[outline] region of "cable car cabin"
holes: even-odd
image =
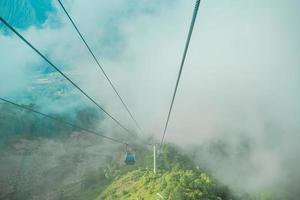
[[[125,164],[130,165],[134,165],[135,163],[135,155],[133,153],[127,152],[126,151],[125,162],[124,160]]]

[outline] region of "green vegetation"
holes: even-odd
[[[137,147],[142,150],[137,152],[137,164],[134,166],[127,166],[122,163],[122,159],[123,155],[120,154],[117,158],[111,160],[106,167],[98,171],[92,172],[86,175],[86,179],[80,184],[81,188],[76,192],[72,192],[72,188],[64,194],[63,199],[82,200],[141,200],[149,200],[153,199],[164,200],[249,200],[274,200],[271,194],[263,193],[265,194],[236,196],[225,186],[213,177],[197,167],[189,157],[181,153],[183,151],[172,145],[165,145],[163,150],[158,157],[158,170],[155,175],[152,170],[152,152],[142,147]]]
[[[142,200],[153,199],[185,200],[214,199],[218,200],[235,199],[228,188],[219,183],[212,177],[200,170],[196,168],[188,157],[179,153],[178,149],[170,145],[166,145],[158,159],[160,164],[158,172],[154,174],[151,169],[137,169],[117,178],[109,185],[98,199],[114,200],[115,199],[125,200],[136,199]]]
[[[42,116],[14,106],[4,103],[0,103],[0,142],[4,142],[6,138],[7,139],[12,138],[16,139],[16,137],[24,138],[43,137],[60,137],[74,131],[81,131],[68,125],[52,120],[46,118]],[[55,114],[43,111],[43,109],[34,104],[23,105],[22,105],[35,110],[43,112],[60,120],[67,121],[82,127],[91,127],[92,130],[96,127],[98,120],[100,120],[102,116],[93,109],[89,107],[80,108],[73,112],[67,114],[65,113]]]
[[[160,171],[156,174],[148,170],[135,170],[123,176],[119,179],[115,181],[107,188],[99,199],[113,200],[117,199],[123,200],[138,199],[142,200],[153,199],[183,200],[216,199],[216,200],[227,199],[234,199],[227,188],[218,184],[215,180],[205,173],[198,171],[178,169],[175,168],[170,171]]]

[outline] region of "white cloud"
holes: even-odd
[[[294,133],[299,132],[300,97],[299,92],[300,81],[299,72],[299,23],[292,21],[299,7],[297,2],[292,0],[283,2],[257,1],[248,2],[226,1],[203,1],[200,6],[199,14],[177,96],[166,139],[179,144],[206,144],[217,138],[235,138],[236,142],[228,142],[233,145],[238,145],[240,137],[251,138],[259,152],[252,151],[252,161],[262,172],[253,176],[258,179],[267,179],[261,182],[268,184],[278,177],[263,173],[270,165],[275,166],[276,173],[282,173],[285,155],[294,154],[296,144],[292,141],[299,141],[299,136]],[[159,4],[155,5],[149,1],[144,1],[136,6],[137,11],[129,8],[130,1],[80,1],[75,0],[66,2],[66,7],[71,14],[107,72],[148,135],[153,133],[159,139],[167,113],[193,8],[193,1],[177,1],[169,6]],[[81,42],[61,9],[57,7],[60,26],[51,26],[51,17],[41,29],[33,27],[23,32],[30,41],[62,68],[110,112],[128,126],[134,127],[120,103]],[[13,89],[18,88],[20,84],[27,81],[20,71],[38,60],[25,46],[20,45],[16,38],[1,36],[1,60],[6,64],[1,67],[2,80],[13,71],[6,66],[21,66],[13,69],[16,73],[16,84],[9,84]],[[101,46],[107,37],[106,27],[114,25],[111,31],[119,33],[113,44],[121,51],[112,51],[112,55],[104,54]],[[226,180],[233,174],[217,169],[216,173]],[[156,12],[144,12],[148,4]],[[13,59],[13,49],[17,49],[18,59]],[[106,120],[103,126],[112,127],[111,121]],[[217,162],[211,162],[211,168],[216,169]],[[240,160],[233,160],[233,164],[236,168]],[[223,170],[231,166],[224,163]],[[0,87],[8,92],[10,87]],[[288,143],[293,147],[287,149]]]

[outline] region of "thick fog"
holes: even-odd
[[[299,192],[300,179],[299,174],[300,106],[300,37],[300,4],[297,0],[259,1],[224,1],[210,0],[201,2],[199,12],[166,137],[166,142],[173,142],[188,148],[200,165],[206,168],[215,176],[239,193],[269,191],[275,192],[278,196],[288,194],[290,199],[295,199]],[[97,56],[106,71],[142,127],[142,136],[153,135],[159,142],[166,118],[195,1],[178,0],[174,1],[116,1],[87,1],[73,0],[63,2]],[[83,44],[57,2],[53,1],[53,11],[48,13],[46,21],[39,26],[35,25],[20,29],[20,32],[71,78],[118,119],[132,130],[137,129]],[[28,89],[49,66],[13,34],[3,31],[0,35],[0,96],[21,101],[17,96],[22,94],[31,96]],[[94,106],[69,85],[68,90],[71,96],[52,101],[50,96],[42,96],[34,101],[42,111],[49,113],[71,113],[79,107]],[[99,122],[97,127],[107,135],[120,135],[124,133],[105,115]],[[35,154],[39,156],[45,148],[55,149],[54,155],[59,156],[62,151],[61,142],[42,141],[38,143],[47,144]],[[5,174],[8,169],[4,164],[1,174]],[[106,147],[94,144],[96,150]],[[7,152],[7,159],[16,159]],[[87,149],[82,149],[82,153],[90,155]],[[14,13],[23,7],[16,5]],[[16,144],[22,146],[23,142],[35,143],[27,140]],[[53,158],[41,156],[49,162]],[[63,142],[68,146],[73,140]],[[50,82],[45,88],[52,87]]]

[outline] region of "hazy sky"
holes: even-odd
[[[245,1],[227,0],[223,1],[213,0],[202,0],[195,28],[174,107],[166,140],[182,144],[207,144],[214,140],[225,140],[233,147],[240,143],[241,138],[248,138],[253,146],[250,160],[257,169],[256,175],[262,177],[261,184],[268,185],[276,179],[275,174],[282,174],[283,164],[297,159],[300,124],[300,10],[300,2],[296,0],[259,0]],[[157,0],[126,0],[96,1],[64,0],[63,2],[102,64],[147,134],[154,134],[159,140],[166,117],[194,5],[194,1],[190,0],[161,1]],[[0,15],[16,27],[35,45],[110,112],[128,126],[134,129],[134,126],[80,40],[73,28],[56,1],[36,0],[1,0],[0,5]],[[3,32],[0,36],[0,95],[11,98],[25,90],[37,73],[44,73],[49,66],[17,38],[2,27]],[[216,168],[217,163],[209,163],[219,176],[230,182],[222,170]],[[248,179],[244,177],[245,185],[253,186],[253,177],[250,173]],[[110,128],[114,126],[108,118],[102,125]],[[238,159],[232,159],[230,165],[235,166],[242,161]],[[87,100],[78,97],[79,104],[88,104]],[[299,166],[298,161],[292,166]]]

